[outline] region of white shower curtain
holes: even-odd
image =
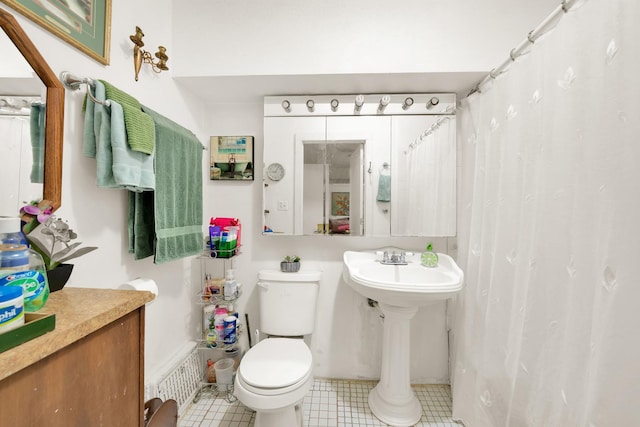
[[[30,141],[30,126],[29,117],[20,116],[0,115],[0,158],[3,162],[0,168],[0,216],[17,216],[20,209],[27,201],[42,199],[42,184],[31,183],[30,178],[33,163],[32,156],[32,149]]]
[[[398,148],[392,163],[396,169],[397,188],[404,190],[395,193],[391,211],[395,217],[392,226],[392,235],[413,236],[445,236],[454,235],[456,226],[455,207],[456,182],[455,178],[456,158],[455,134],[456,126],[455,116],[439,116],[432,119],[433,126],[427,134],[415,140],[402,140],[407,145]],[[412,122],[424,123],[424,119],[410,117],[404,120],[406,127]]]
[[[528,54],[520,58],[487,89],[468,98],[459,113],[462,162],[459,201],[459,260],[465,272],[466,289],[457,302],[452,368],[453,416],[469,427],[499,426],[602,427],[640,426],[640,182],[640,24],[640,2],[628,0],[588,0],[564,15],[555,28],[536,41]]]

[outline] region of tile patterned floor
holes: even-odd
[[[387,426],[375,417],[368,408],[367,401],[369,391],[375,386],[376,381],[361,381],[316,379],[310,391],[303,401],[305,426],[348,427]],[[254,426],[254,412],[243,406],[240,402],[228,403],[224,398],[204,393],[197,403],[192,403],[180,417],[177,427],[237,427]],[[449,385],[417,385],[413,388],[423,408],[422,418],[416,426],[445,427],[461,427],[451,417],[451,394]]]

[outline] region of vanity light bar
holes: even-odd
[[[439,100],[437,97],[432,97],[427,104],[426,107],[429,110],[433,108],[438,105],[440,101]]]
[[[359,114],[363,105],[364,105],[364,95],[358,95],[355,99],[354,113],[357,114]]]
[[[310,99],[311,100],[307,100],[306,105],[309,112],[314,112],[315,108],[315,103],[314,101]]]
[[[382,114],[387,106],[391,100],[391,97],[387,95],[386,95],[381,98],[377,111],[378,114]]]
[[[270,96],[264,97],[264,117],[290,116],[319,116],[390,115],[455,115],[456,99],[456,93],[406,93],[404,94],[382,94],[308,95],[290,95]],[[419,104],[423,108],[416,108]]]

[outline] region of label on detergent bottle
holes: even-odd
[[[22,290],[20,287],[0,287],[0,334],[11,330],[21,326],[24,324],[24,316]]]
[[[236,343],[237,338],[236,321],[237,320],[235,316],[228,316],[224,318],[224,344],[232,344]]]
[[[24,294],[24,309],[28,312],[33,312],[38,310],[43,307],[49,296],[49,290],[46,276],[41,272],[34,270],[23,271],[15,272],[0,278],[0,286],[22,286]]]

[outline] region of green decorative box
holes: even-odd
[[[26,342],[55,329],[55,314],[47,314],[25,313],[25,324],[20,327],[4,333],[0,335],[0,352],[3,352]]]

